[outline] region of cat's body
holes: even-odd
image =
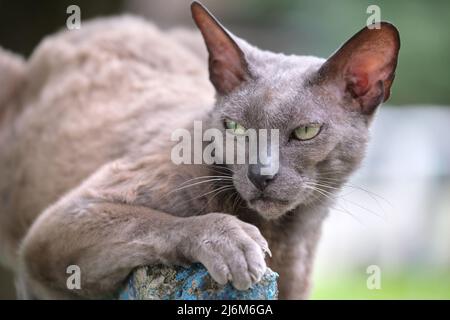
[[[207,78],[207,70],[202,59],[181,44],[176,39],[167,36],[155,27],[139,19],[126,17],[88,23],[78,32],[63,32],[46,39],[24,66],[23,82],[17,96],[20,105],[2,105],[2,109],[21,109],[21,113],[3,119],[1,141],[1,181],[2,199],[1,226],[12,224],[1,231],[2,244],[13,238],[13,245],[9,245],[5,255],[10,265],[16,265],[17,259],[13,253],[33,221],[46,207],[78,184],[105,163],[125,156],[134,150],[140,150],[139,145],[145,144],[150,148],[158,148],[158,144],[170,143],[170,133],[177,128],[188,126],[197,114],[205,113],[213,105],[214,91]],[[201,37],[192,39],[201,43]],[[158,152],[149,150],[150,154]]]
[[[163,32],[141,20],[128,17],[96,21],[82,26],[81,31],[63,32],[49,38],[40,45],[29,61],[14,69],[18,89],[8,94],[8,100],[0,105],[0,173],[0,257],[18,276],[19,289],[24,297],[53,298],[102,297],[112,295],[134,267],[153,263],[186,264],[195,261],[203,262],[218,282],[232,281],[235,286],[242,289],[260,278],[265,269],[264,254],[267,244],[256,229],[225,213],[232,214],[257,226],[268,243],[273,256],[266,261],[280,276],[280,298],[307,298],[314,251],[329,204],[328,199],[304,201],[290,206],[279,219],[265,219],[239,195],[249,191],[241,185],[241,190],[226,188],[218,192],[216,183],[203,183],[185,187],[203,176],[227,176],[240,169],[205,165],[175,165],[170,158],[171,146],[170,135],[176,128],[191,128],[193,120],[203,120],[207,126],[216,127],[213,110],[214,90],[207,78],[206,58],[198,35],[183,31]],[[279,77],[279,87],[271,85],[273,92],[263,94],[265,100],[284,102],[283,81],[291,81],[286,76],[295,65],[298,69],[289,76],[303,82],[316,74],[325,60],[311,57],[285,56],[259,51],[242,42],[241,46],[247,47],[247,60],[260,63],[259,72],[276,73]],[[335,187],[343,182],[361,159],[363,152],[348,155],[349,145],[335,143],[321,161],[328,166],[334,163],[341,173]],[[67,290],[67,267],[73,264],[81,267],[81,290]],[[347,141],[364,145],[366,138],[365,134]],[[345,147],[339,160],[325,158]],[[312,87],[301,99],[305,100],[318,89]],[[279,213],[271,205],[266,214]],[[350,126],[357,130],[365,121]],[[339,111],[336,115],[337,122],[344,113]],[[275,70],[272,61],[278,61]],[[317,99],[330,99],[325,95]],[[321,142],[326,146],[332,142]]]

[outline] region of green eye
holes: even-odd
[[[232,133],[236,135],[244,135],[247,133],[247,129],[241,125],[234,121],[226,119],[225,122],[226,128],[232,130]]]
[[[301,126],[294,130],[294,135],[296,139],[304,141],[309,140],[313,138],[318,135],[321,129],[321,125],[317,124],[309,124],[311,125]]]

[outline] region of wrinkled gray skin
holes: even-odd
[[[97,298],[113,295],[133,269],[141,265],[167,264],[188,265],[194,262],[201,262],[219,284],[229,281],[238,289],[246,289],[260,280],[268,265],[279,274],[280,299],[306,298],[309,292],[313,260],[322,222],[328,212],[332,196],[362,161],[368,134],[368,126],[378,105],[387,99],[394,76],[399,46],[398,31],[391,25],[383,22],[379,31],[363,29],[327,60],[302,56],[289,56],[262,51],[237,38],[231,38],[199,4],[194,2],[191,11],[208,47],[210,79],[216,90],[216,101],[212,112],[198,106],[211,99],[202,74],[194,65],[199,61],[164,34],[137,20],[103,21],[82,28],[88,34],[63,34],[43,44],[33,61],[38,74],[48,72],[44,81],[24,82],[23,97],[18,94],[17,103],[24,102],[15,114],[6,114],[0,142],[7,152],[0,154],[0,166],[4,172],[20,172],[9,176],[0,185],[8,201],[0,207],[1,252],[4,262],[17,272],[19,293],[25,298]],[[173,130],[190,124],[204,116],[204,129],[210,127],[225,131],[224,120],[228,118],[252,129],[280,129],[280,158],[279,171],[262,192],[248,178],[248,165],[175,165],[170,158],[172,145],[168,138]],[[311,123],[322,124],[321,132],[311,140],[301,141],[292,138],[293,129]],[[68,290],[66,268],[74,263],[82,269],[81,290]],[[42,68],[60,60],[64,61],[53,68]],[[138,29],[147,36],[134,36]],[[207,176],[216,176],[216,181],[208,181]],[[273,256],[264,257],[269,248]],[[104,61],[114,61],[113,67]]]

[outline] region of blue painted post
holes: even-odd
[[[260,282],[256,284],[247,291],[239,291],[233,288],[231,284],[220,285],[213,280],[205,268],[200,264],[195,264],[188,268],[180,267],[159,266],[145,267],[137,269],[129,278],[124,289],[120,293],[119,299],[124,300],[144,300],[148,299],[171,300],[213,300],[236,299],[257,299],[272,300],[276,299],[278,294],[277,283],[278,274],[268,269]]]

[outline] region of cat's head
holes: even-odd
[[[217,92],[217,101],[211,116],[212,125],[220,130],[231,129],[242,133],[246,128],[259,129],[279,129],[279,171],[273,175],[262,175],[258,165],[240,164],[227,165],[233,172],[233,182],[236,189],[249,206],[264,217],[270,219],[278,217],[302,204],[307,205],[328,199],[358,166],[363,157],[368,136],[368,127],[378,105],[388,99],[395,72],[400,44],[398,31],[392,24],[381,22],[378,29],[365,28],[358,32],[327,60],[309,56],[288,56],[260,50],[226,31],[208,11],[195,1],[191,7],[194,20],[201,32],[208,50],[210,79]]]

